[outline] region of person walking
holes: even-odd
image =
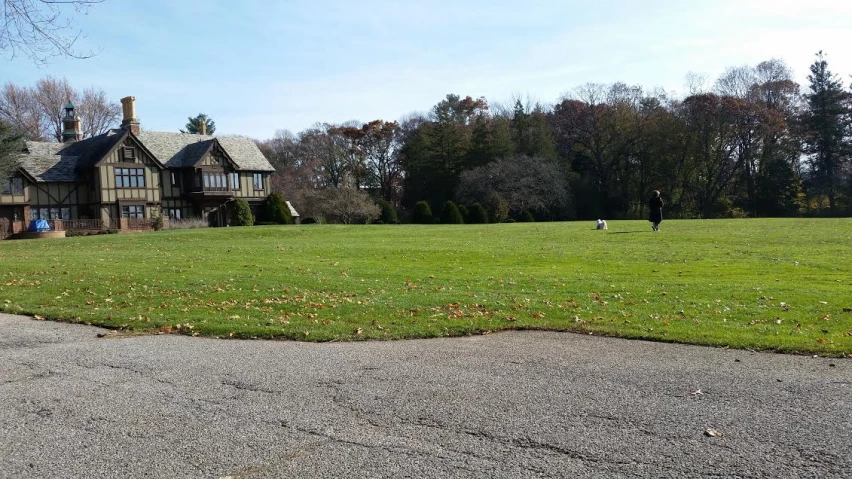
[[[651,198],[649,202],[649,206],[650,212],[649,220],[653,225],[652,227],[653,231],[659,231],[659,225],[662,221],[662,208],[664,204],[661,198],[660,190],[654,190]]]

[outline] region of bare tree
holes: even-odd
[[[104,91],[95,89],[91,87],[84,90],[78,104],[76,105],[78,113],[81,119],[82,133],[84,137],[91,137],[104,133],[118,123],[122,116],[122,110],[119,104],[108,100]]]
[[[529,211],[543,218],[565,218],[571,216],[569,191],[564,180],[565,174],[555,162],[538,157],[531,157],[524,155],[518,155],[508,158],[500,159],[481,167],[466,171],[461,174],[456,196],[460,203],[469,205],[477,202],[486,204],[495,193],[505,200],[512,214],[518,216],[525,211]]]
[[[48,76],[37,81],[34,93],[41,121],[42,129],[46,137],[53,138],[57,141],[62,141],[63,124],[62,119],[65,115],[64,108],[68,101],[73,103],[77,101],[77,95],[76,93],[65,78],[57,79],[51,76]]]
[[[91,5],[102,3],[105,0],[3,0],[3,7],[0,13],[0,51],[7,53],[10,59],[22,54],[38,64],[45,64],[51,57],[62,56],[77,58],[91,58],[95,52],[77,52],[75,45],[82,35],[81,31],[76,29],[71,19],[63,16],[63,11],[71,9],[78,14],[85,14]]]
[[[21,87],[8,82],[0,91],[0,119],[5,120],[30,140],[47,141],[62,141],[63,121],[66,104],[70,101],[75,107],[75,113],[80,117],[83,138],[99,135],[114,127],[121,117],[121,108],[118,103],[109,101],[104,92],[93,87],[86,88],[80,93],[73,88],[65,78],[59,79],[49,76],[37,81],[35,88]]]
[[[720,95],[749,100],[754,91],[754,85],[757,83],[758,79],[754,68],[747,66],[740,66],[738,67],[729,67],[717,80],[715,84],[716,90]]]
[[[43,140],[40,119],[34,93],[32,89],[28,87],[20,87],[11,83],[7,83],[0,92],[0,120],[6,121],[11,127],[31,140]]]
[[[708,75],[704,73],[692,72],[688,72],[685,76],[685,86],[687,89],[687,96],[692,96],[708,92],[707,91]]]

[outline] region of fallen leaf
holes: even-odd
[[[723,435],[722,432],[712,428],[709,428],[704,431],[704,435],[710,437],[720,437]]]

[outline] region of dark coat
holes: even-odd
[[[654,223],[660,223],[662,220],[662,212],[663,202],[661,198],[655,196],[650,199],[649,204],[650,211],[649,220]]]

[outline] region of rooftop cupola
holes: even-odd
[[[83,136],[81,126],[80,117],[75,114],[75,108],[70,99],[65,106],[65,115],[63,118],[63,125],[62,138],[63,142],[72,142],[82,140]]]

